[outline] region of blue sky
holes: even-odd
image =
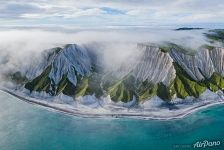
[[[174,26],[189,26],[212,27],[218,26],[219,27],[223,27],[224,23],[224,5],[223,0],[151,0],[81,0],[11,0],[6,0],[4,1],[0,1],[0,22],[1,26],[57,26],[84,27],[107,26],[147,26],[151,27]]]

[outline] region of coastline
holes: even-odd
[[[35,105],[50,109],[51,110],[56,111],[60,113],[87,118],[125,118],[142,119],[147,120],[151,119],[156,120],[167,120],[180,119],[185,117],[195,112],[208,107],[221,104],[224,104],[224,100],[222,99],[217,101],[215,100],[192,104],[188,105],[189,104],[183,104],[187,107],[171,110],[167,108],[169,107],[161,108],[161,112],[160,110],[139,110],[142,108],[134,109],[130,109],[124,108],[124,110],[114,112],[110,110],[104,110],[104,111],[92,108],[88,109],[83,109],[83,107],[78,108],[70,106],[69,104],[61,104],[53,102],[50,102],[43,100],[26,96],[21,93],[15,92],[15,91],[3,88],[4,89],[0,89],[0,91],[1,91],[17,98],[22,101]]]

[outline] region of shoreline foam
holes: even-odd
[[[218,100],[209,100],[205,101],[205,100],[195,102],[190,104],[186,103],[181,104],[181,106],[177,109],[171,109],[166,106],[160,107],[162,106],[158,106],[158,107],[154,109],[134,108],[118,107],[119,110],[112,110],[112,109],[117,107],[118,106],[112,104],[108,105],[110,107],[103,108],[105,107],[99,108],[91,108],[81,105],[77,107],[67,104],[61,104],[53,102],[49,102],[44,100],[39,99],[30,97],[27,97],[24,93],[11,90],[7,89],[1,89],[0,91],[4,92],[13,96],[19,99],[28,103],[40,106],[54,110],[58,111],[58,112],[70,115],[83,117],[88,118],[125,118],[144,119],[165,120],[180,119],[185,117],[199,110],[212,106],[220,104],[224,104],[224,100],[220,97],[220,99]]]

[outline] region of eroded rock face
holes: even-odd
[[[184,69],[191,78],[197,81],[199,81],[210,78],[214,72],[221,74],[223,77],[224,75],[224,50],[223,48],[215,48],[211,50],[205,49],[201,49],[196,52],[196,54],[191,55],[185,54],[175,49],[172,49],[170,53],[170,55],[174,60],[176,62]]]
[[[219,73],[220,74],[222,75],[220,76],[224,76],[224,48],[214,48],[213,50],[209,51],[209,54],[212,61],[215,72]]]
[[[50,79],[52,79],[56,85],[57,84],[58,84],[62,78],[63,75],[67,75],[67,77],[72,84],[75,85],[77,84],[77,75],[84,76],[90,74],[91,66],[91,61],[86,50],[86,49],[80,47],[74,44],[69,44],[71,45],[67,45],[64,49],[62,49],[59,53],[54,59],[52,64],[52,68],[49,75]]]
[[[173,61],[169,54],[167,53],[162,52],[158,47],[152,46],[144,46],[146,47],[141,47],[145,49],[143,54],[141,58],[138,62],[136,67],[134,70],[133,75],[138,79],[141,81],[146,81],[146,80],[155,84],[162,82],[166,85],[168,85],[171,80],[175,77],[175,70],[173,65]]]
[[[154,96],[158,96],[164,100],[171,100],[176,97],[181,98],[185,98],[189,96],[199,97],[206,89],[216,91],[224,88],[224,80],[223,78],[224,74],[223,61],[224,49],[220,48],[216,48],[209,50],[204,48],[199,50],[193,54],[187,54],[177,49],[173,48],[168,52],[162,51],[158,46],[143,44],[138,48],[142,52],[138,59],[132,64],[128,64],[128,66],[121,66],[121,70],[117,72],[122,73],[122,77],[114,79],[112,73],[112,77],[102,73],[95,72],[92,68],[91,57],[86,49],[84,49],[74,44],[68,45],[64,48],[53,54],[47,64],[48,67],[37,77],[36,77],[24,86],[31,91],[46,91],[50,93],[54,96],[62,93],[71,96],[84,96],[90,94],[95,94],[99,97],[106,95],[110,95],[111,99],[115,101],[121,101],[126,102],[131,101],[134,97],[139,101],[147,100]],[[111,82],[107,82],[108,79]]]
[[[36,77],[40,75],[47,67],[48,66],[53,62],[55,58],[58,54],[58,52],[62,49],[58,47],[55,48],[46,50],[43,52],[41,54],[38,60],[34,60],[31,62],[30,63],[28,68],[25,68],[25,73],[24,75],[30,80],[31,80]]]
[[[215,70],[214,69],[213,62],[212,62],[210,54],[208,49],[203,49],[199,50],[196,56],[197,61],[197,65],[200,70],[201,74],[202,72],[203,78],[203,79],[206,78],[207,78],[207,79],[211,77]]]

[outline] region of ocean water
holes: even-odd
[[[169,121],[149,120],[123,119],[101,119],[83,118],[67,115],[45,109],[41,107],[32,105],[19,100],[12,96],[2,92],[0,92],[0,150],[153,150],[194,149],[193,144],[197,142],[206,140],[211,141],[220,141],[220,146],[209,147],[212,149],[224,150],[224,105],[215,106],[197,112],[183,119],[173,120]]]

